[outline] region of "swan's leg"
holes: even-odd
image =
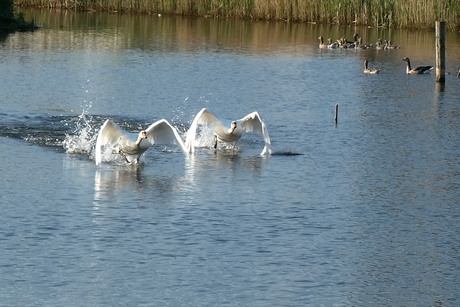
[[[217,147],[217,135],[214,135],[214,149],[218,148]]]
[[[127,158],[125,154],[120,150],[119,149],[119,154],[123,156],[122,157],[126,160],[127,163],[131,163],[130,162]]]

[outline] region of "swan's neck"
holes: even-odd
[[[135,143],[135,144],[138,148],[140,144],[143,138],[144,137],[139,136],[136,142]]]
[[[231,127],[228,131],[229,134],[232,134],[234,132],[235,128],[236,127]]]

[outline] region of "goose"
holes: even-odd
[[[321,36],[317,38],[320,40],[319,48],[323,49],[326,48],[327,48],[328,44],[324,43],[323,41],[323,37]]]
[[[365,49],[369,49],[373,47],[373,45],[368,43],[364,43],[362,42],[362,38],[359,38],[358,40],[359,44],[363,46]]]
[[[357,33],[356,32],[353,36],[353,41],[350,41],[345,38],[342,38],[342,40],[343,48],[350,49],[354,49],[359,44],[358,39],[359,34]]]
[[[162,119],[152,124],[145,130],[140,131],[139,134],[127,132],[121,129],[116,123],[109,119],[107,119],[101,127],[97,137],[95,157],[96,166],[102,162],[103,149],[107,147],[112,150],[112,153],[117,153],[124,157],[127,163],[135,162],[138,166],[140,156],[153,144],[178,144],[184,152],[186,152],[184,144],[176,129],[166,120]]]
[[[363,50],[368,49],[368,46],[362,43],[362,38],[358,38],[357,42],[356,43],[355,49],[359,49]]]
[[[338,43],[336,42],[332,43],[332,39],[330,38],[328,38],[328,41],[327,48],[332,49],[334,49],[338,47]]]
[[[429,74],[433,68],[433,66],[420,66],[413,68],[411,68],[410,58],[406,57],[402,59],[402,60],[407,62],[407,66],[406,71],[407,74],[422,74],[426,73]]]
[[[351,49],[355,48],[355,47],[357,43],[357,34],[355,34],[354,37],[354,42],[349,41],[345,38],[343,37],[337,40],[337,42],[340,48],[347,49]]]
[[[367,74],[378,74],[380,70],[376,68],[368,68],[368,61],[367,58],[364,62],[365,70],[364,68],[364,73]]]
[[[353,35],[353,42],[351,43],[355,43],[355,46],[357,44],[359,35],[360,34],[356,33]]]
[[[376,43],[376,49],[379,50],[383,50],[385,49],[385,45],[383,43],[382,39],[378,39],[378,41]]]
[[[265,144],[264,148],[260,155],[264,155],[267,153],[271,155],[272,151],[270,148],[271,143],[267,128],[266,127],[264,122],[257,111],[253,112],[238,120],[233,121],[220,118],[206,108],[203,108],[195,117],[186,135],[186,144],[187,151],[193,153],[195,149],[195,145],[194,145],[197,133],[198,125],[202,125],[212,127],[214,134],[214,147],[216,150],[218,142],[225,143],[229,143],[235,146],[244,132],[254,132],[260,135],[264,138]]]
[[[391,40],[387,40],[385,44],[385,49],[400,49],[400,46],[394,45],[391,44]]]

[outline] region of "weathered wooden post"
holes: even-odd
[[[436,35],[436,82],[441,83],[445,83],[445,59],[446,61],[445,52],[446,38],[445,25],[445,21],[435,21]]]

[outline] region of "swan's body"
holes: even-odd
[[[180,136],[175,128],[166,120],[162,119],[149,126],[148,129],[141,131],[139,134],[127,132],[123,130],[111,120],[106,120],[100,129],[97,139],[95,158],[96,164],[100,164],[102,161],[103,147],[109,147],[111,151],[122,155],[128,163],[134,162],[138,165],[140,156],[153,144],[178,144],[185,153],[185,146]]]
[[[267,129],[258,112],[254,112],[241,119],[234,121],[227,120],[219,118],[206,108],[203,108],[195,117],[187,133],[186,140],[186,147],[189,152],[194,152],[196,135],[197,133],[198,125],[206,125],[212,127],[214,133],[215,141],[214,147],[217,148],[217,142],[228,143],[236,145],[244,131],[257,133],[263,137],[265,142],[264,148],[260,155],[263,155],[266,153],[271,154],[272,152],[270,148],[271,143]]]
[[[364,62],[365,70],[364,68],[364,73],[367,74],[377,74],[379,73],[379,69],[375,68],[368,68],[368,62],[367,58]]]
[[[411,68],[410,58],[406,57],[402,59],[402,60],[407,62],[406,73],[409,74],[425,74],[425,73],[429,74],[433,68],[433,66],[420,66],[413,68]]]

